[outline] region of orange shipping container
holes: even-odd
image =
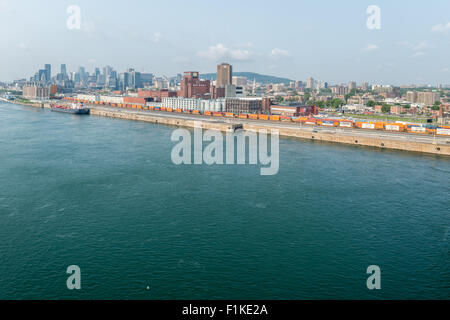
[[[258,114],[258,119],[261,120],[268,120],[269,118],[269,116],[268,115],[264,115],[260,114],[259,116]]]
[[[248,117],[250,119],[258,119],[258,115],[256,114],[249,114]]]
[[[273,121],[280,121],[280,116],[270,116],[270,120]]]
[[[304,124],[309,125],[315,125],[317,124],[317,120],[313,118],[308,118],[305,120],[301,122],[304,122]]]

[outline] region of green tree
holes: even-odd
[[[346,103],[348,100],[352,95],[349,93],[350,94],[347,94],[344,96]]]
[[[315,104],[320,108],[325,108],[325,104],[324,101],[319,101]]]
[[[440,110],[441,102],[437,101],[433,104],[432,109],[433,110]]]
[[[390,105],[384,103],[382,106],[382,112],[385,113],[390,113],[391,107]]]
[[[367,102],[366,106],[371,107],[375,107],[376,103],[375,101],[371,100]]]

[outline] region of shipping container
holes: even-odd
[[[248,117],[250,119],[258,119],[258,115],[256,114],[249,114]]]
[[[401,124],[386,124],[385,126],[385,130],[388,131],[403,131],[404,129],[403,125]]]
[[[261,120],[269,120],[269,116],[267,115],[260,114],[259,116],[258,114],[258,119]]]
[[[353,126],[353,122],[351,121],[346,120],[342,120],[340,121],[339,122],[339,126],[341,127],[352,128]]]
[[[419,126],[409,125],[407,126],[407,130],[408,132],[417,133],[424,133],[426,134],[427,132],[425,127]]]
[[[439,127],[436,130],[436,134],[439,135],[449,135],[450,137],[450,129]]]
[[[210,111],[205,111],[205,115],[208,116],[212,116],[212,112]]]
[[[360,121],[356,122],[356,126],[359,128],[368,129],[375,129],[375,124],[370,122],[358,122]]]
[[[200,111],[198,110],[193,110],[192,113],[193,114],[199,115],[200,113]]]
[[[280,116],[276,115],[272,115],[274,116],[270,116],[270,120],[273,121],[280,121]]]
[[[213,112],[212,116],[213,115],[215,117],[223,117],[223,114],[220,112]]]
[[[317,123],[317,119],[313,118],[307,118],[306,120],[302,121],[305,125],[316,125]]]
[[[385,125],[385,123],[383,122],[375,122],[375,129],[378,130],[383,130]]]
[[[234,118],[234,114],[232,113],[225,113],[225,117]]]
[[[317,123],[319,125],[326,126],[330,126],[335,127],[339,126],[339,122],[335,120],[331,120],[325,119],[323,120],[318,120]]]
[[[248,117],[248,115],[246,114],[239,114],[238,118],[243,119],[247,119]]]

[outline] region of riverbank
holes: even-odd
[[[213,129],[228,132],[233,132],[240,129],[247,131],[257,131],[263,129],[268,130],[275,129],[279,131],[280,136],[291,137],[315,141],[338,143],[350,145],[373,147],[383,149],[387,149],[450,156],[450,137],[413,134],[405,133],[392,133],[371,131],[365,130],[316,127],[308,126],[301,126],[297,124],[288,124],[255,120],[216,118],[206,116],[181,114],[151,111],[140,111],[99,106],[89,106],[91,109],[91,115],[127,120],[140,121],[159,124],[178,126],[194,128],[200,120],[202,129]],[[44,108],[50,108],[50,103],[29,103],[31,104],[13,102],[2,99],[2,101],[22,105]]]
[[[446,142],[450,139],[441,137],[437,138],[430,136],[426,137],[422,136],[412,136],[411,134],[391,133],[378,134],[361,130],[357,131],[353,130],[338,130],[318,128],[312,127],[305,127],[285,125],[271,122],[253,121],[251,122],[243,120],[237,119],[214,118],[201,116],[190,116],[171,114],[166,114],[162,112],[158,115],[144,111],[118,110],[113,108],[97,107],[91,107],[91,115],[146,122],[178,126],[191,127],[195,127],[195,122],[202,121],[202,129],[213,129],[224,131],[232,132],[238,129],[242,129],[246,131],[257,131],[263,129],[267,130],[274,129],[279,131],[280,136],[291,137],[317,141],[337,143],[397,150],[450,156],[450,144]]]

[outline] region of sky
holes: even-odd
[[[172,76],[185,71],[215,72],[217,63],[228,62],[232,64],[235,72],[255,72],[301,80],[311,77],[333,84],[366,81],[373,84],[450,84],[450,0],[409,1],[319,0],[312,1],[294,0],[171,0],[129,0],[125,1],[107,0],[0,0],[0,81],[10,81],[31,76],[46,63],[52,64],[53,73],[59,72],[60,63],[66,63],[69,71],[76,71],[79,66],[85,66],[90,73],[96,68],[110,65],[120,72],[128,68],[153,73],[158,76]],[[72,5],[80,9],[79,29],[73,11],[67,12]],[[374,19],[373,11],[367,12],[368,7],[374,5],[380,9],[379,20]],[[379,28],[373,28],[380,21]]]

